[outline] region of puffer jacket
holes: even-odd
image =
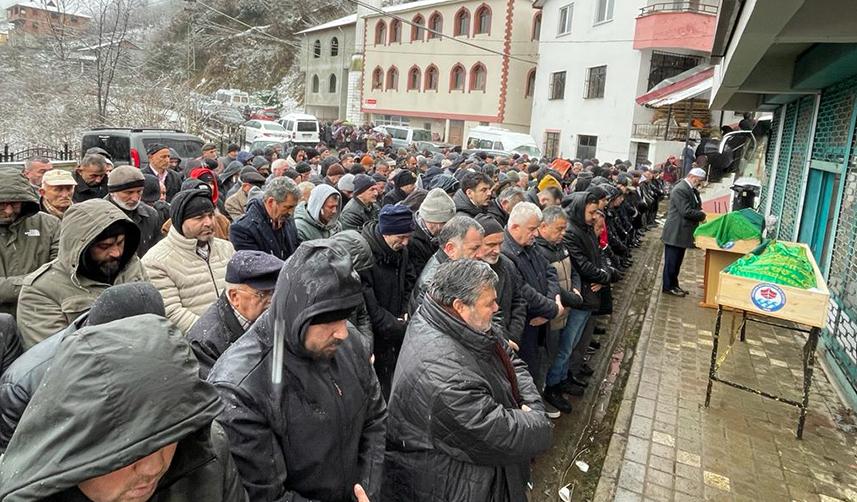
[[[152,314],[132,317],[80,330],[62,340],[51,370],[47,372],[15,431],[0,467],[0,500],[42,500],[83,501],[88,500],[77,487],[80,482],[116,471],[172,443],[178,443],[171,464],[159,481],[150,502],[188,502],[196,500],[219,502],[239,502],[247,500],[241,485],[222,430],[211,425],[223,406],[213,386],[199,379],[197,364],[182,334],[161,317]]]
[[[60,220],[51,215],[40,212],[39,199],[33,192],[28,180],[17,169],[3,168],[0,172],[0,201],[21,202],[21,213],[13,223],[4,227],[6,231],[0,231],[0,313],[15,315],[18,298],[23,280],[26,276],[46,263],[56,258],[59,246]]]
[[[167,317],[184,332],[188,331],[210,305],[214,303],[225,288],[225,279],[226,267],[234,252],[232,243],[213,237],[209,242],[209,255],[207,260],[196,254],[197,240],[187,238],[179,233],[175,228],[171,228],[167,236],[149,251],[142,260],[152,283],[163,296]]]
[[[201,315],[199,319],[186,334],[192,349],[200,365],[200,377],[206,379],[212,366],[228,347],[244,334],[244,330],[238,320],[224,291],[211,306]]]
[[[142,258],[148,250],[161,240],[162,236],[161,232],[161,228],[164,222],[158,212],[152,207],[142,201],[132,212],[118,206],[109,195],[105,198],[124,212],[126,216],[134,222],[140,230],[141,234],[141,239],[137,251],[137,256]]]
[[[262,202],[261,197],[253,197],[248,201],[244,215],[233,223],[230,228],[230,240],[236,250],[255,250],[270,254],[284,261],[290,257],[298,245],[298,236],[294,219],[290,217],[286,219],[281,227],[275,230]]]
[[[135,252],[139,244],[140,234],[138,227],[116,206],[100,198],[72,205],[62,220],[58,255],[56,259],[42,266],[24,279],[18,303],[17,317],[26,348],[30,347],[67,326],[89,308],[98,296],[111,285],[147,280],[148,276]],[[125,227],[125,243],[119,271],[111,284],[86,277],[80,271],[84,253],[100,233],[116,222],[122,222]]]
[[[385,481],[382,500],[417,502],[475,501],[512,502],[525,501],[530,471],[529,461],[551,446],[552,426],[546,415],[537,390],[524,364],[496,334],[476,332],[448,313],[431,298],[426,298],[409,326],[395,374],[389,408],[385,462]],[[532,411],[521,410],[522,405],[527,405]]]
[[[320,184],[313,189],[308,200],[304,203],[299,203],[295,212],[295,221],[299,241],[303,242],[311,240],[328,238],[341,230],[339,219],[341,207],[341,197],[335,188],[326,184]],[[340,206],[330,222],[325,224],[320,222],[319,215],[326,200],[333,195],[339,197]]]
[[[377,204],[366,205],[356,197],[353,197],[345,206],[342,211],[341,215],[339,219],[343,230],[352,230],[361,231],[368,222],[374,221],[378,221],[379,215],[379,210]]]
[[[353,329],[329,359],[315,357],[306,350],[303,341],[311,318],[332,311],[356,307],[360,303],[361,289],[350,259],[343,249],[323,240],[303,243],[281,271],[270,307],[239,340],[228,348],[213,367],[208,378],[218,389],[225,402],[225,409],[218,419],[229,436],[233,456],[251,500],[287,502],[323,501],[338,502],[353,501],[353,484],[361,483],[371,500],[378,500],[382,478],[386,412],[377,379],[368,361],[369,357]],[[273,348],[275,343],[275,325],[282,321],[283,342],[282,385],[272,385]]]

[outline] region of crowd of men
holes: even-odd
[[[611,287],[622,279],[645,232],[655,226],[659,202],[668,194],[660,168],[620,161],[512,158],[450,152],[431,154],[380,146],[367,152],[298,147],[245,152],[232,145],[222,158],[212,144],[187,165],[166,145],[153,144],[142,169],[115,165],[104,149],[88,150],[72,172],[53,167],[48,159],[29,160],[23,170],[0,168],[0,453],[0,500],[125,500],[378,501],[526,501],[532,459],[551,447],[551,419],[572,411],[572,396],[582,396],[594,371],[587,362],[600,347],[597,339],[612,308]],[[687,179],[692,190],[700,180],[691,173]]]

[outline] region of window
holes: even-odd
[[[557,33],[558,37],[560,35],[566,34],[571,32],[573,14],[573,10],[574,4],[570,4],[561,8],[559,12],[559,23]]]
[[[435,32],[442,33],[443,25],[443,19],[440,13],[436,12],[430,16],[428,26],[429,29]],[[435,33],[429,32],[427,36],[428,39],[440,39],[439,35]]]
[[[313,44],[313,58],[319,58],[321,54],[321,44],[320,40],[315,40]]]
[[[578,135],[578,139],[576,157],[579,159],[591,159],[596,158],[597,136]]]
[[[425,34],[425,28],[424,30],[425,23],[424,19],[421,15],[417,15],[412,22],[411,34],[410,41],[423,41]]]
[[[318,93],[320,85],[319,81],[319,77],[317,75],[313,75],[312,80],[312,92],[314,93]]]
[[[331,45],[330,54],[332,56],[338,56],[339,48],[338,38],[337,37],[333,37],[331,41]]]
[[[539,40],[540,32],[541,29],[542,15],[540,11],[534,15],[533,20],[533,24],[531,36],[531,40]]]
[[[549,99],[553,100],[556,99],[564,99],[564,94],[566,75],[566,71],[556,72],[551,74],[549,94]]]
[[[389,43],[401,43],[401,31],[402,33],[401,22],[397,19],[393,19],[390,24],[390,38]]]
[[[456,64],[451,70],[450,81],[450,89],[463,91],[465,84],[465,69],[460,64]]]
[[[544,152],[544,157],[547,159],[553,159],[558,157],[559,153],[560,131],[545,131],[545,138],[543,148]]]
[[[613,14],[614,0],[596,0],[596,11],[595,24],[609,21],[613,19]]]
[[[474,34],[490,34],[491,22],[491,11],[489,7],[484,4],[478,7],[475,13],[475,27]]]
[[[386,28],[386,24],[384,20],[380,20],[376,23],[375,30],[375,45],[384,45],[386,42],[386,35],[387,31]]]
[[[408,74],[407,89],[420,91],[421,74],[420,69],[414,65],[409,71]]]
[[[650,90],[664,80],[682,73],[703,63],[702,57],[653,51],[652,56],[648,80],[647,90]]]
[[[397,90],[398,86],[398,71],[396,67],[391,67],[387,72],[386,86],[385,90]]]
[[[454,36],[469,36],[470,19],[470,14],[467,9],[462,7],[456,14],[454,20]]]
[[[424,90],[437,90],[438,86],[438,70],[436,66],[431,65],[426,69],[425,76]]]
[[[331,93],[336,93],[337,81],[336,75],[332,73],[329,77],[329,88],[328,92]]]
[[[383,70],[379,67],[375,67],[377,68],[373,71],[372,80],[372,90],[383,90]]]
[[[485,67],[482,63],[477,63],[472,67],[470,77],[470,85],[469,89],[472,91],[485,91],[486,85],[486,80],[487,72]]]
[[[528,72],[526,84],[525,89],[525,97],[528,98],[533,97],[534,93],[536,73],[536,69],[534,68]]]
[[[587,76],[585,86],[584,99],[596,98],[603,98],[605,89],[606,79],[606,66],[587,68]]]

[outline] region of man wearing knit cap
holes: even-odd
[[[166,237],[148,251],[142,261],[152,282],[163,297],[168,318],[183,331],[187,332],[204,312],[224,290],[226,266],[234,251],[231,243],[214,237],[215,213],[210,190],[192,189],[178,193],[171,204],[171,217],[172,225]]]
[[[443,227],[455,214],[455,206],[451,197],[441,188],[436,188],[429,191],[415,216],[415,231],[409,245],[409,258],[417,275],[420,274],[428,260],[438,249],[437,236]]]
[[[371,221],[377,221],[379,210],[376,204],[378,197],[375,181],[369,176],[365,174],[359,174],[354,176],[352,198],[348,202],[343,209],[339,219],[343,230],[352,230],[361,231],[366,224]]]
[[[44,174],[39,192],[40,198],[39,205],[42,212],[52,215],[60,219],[73,203],[72,198],[75,186],[77,185],[73,177],[69,172],[62,169],[52,169]]]
[[[334,160],[326,169],[324,176],[324,182],[331,186],[335,188],[340,178],[342,178],[345,174],[345,170],[339,163],[335,162],[335,158],[331,157],[327,157]]]
[[[342,206],[346,205],[350,201],[354,191],[354,175],[350,173],[347,173],[343,176],[342,176],[338,182],[336,187],[340,193],[342,200]]]
[[[166,188],[166,198],[167,202],[171,202],[173,198],[181,189],[182,175],[170,168],[170,149],[165,145],[158,143],[147,146],[148,165],[141,168],[141,173],[155,175]]]
[[[372,250],[374,261],[372,268],[359,272],[363,285],[363,293],[375,337],[374,343],[375,367],[385,398],[389,396],[389,392],[397,357],[407,325],[407,307],[408,299],[416,279],[416,274],[409,259],[408,244],[414,230],[414,220],[412,211],[404,205],[389,205],[381,209],[378,223],[368,223],[361,232]]]
[[[130,166],[118,166],[108,175],[108,200],[120,209],[140,228],[141,238],[137,251],[137,255],[142,258],[145,253],[161,239],[161,227],[164,223],[157,211],[141,200],[145,182],[144,174],[138,169]]]
[[[394,176],[393,181],[395,188],[386,193],[382,199],[382,207],[400,202],[406,198],[416,187],[416,178],[412,172],[406,169],[404,169]]]

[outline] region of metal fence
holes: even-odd
[[[67,142],[61,148],[41,147],[29,147],[21,149],[16,149],[7,144],[3,146],[2,152],[0,152],[0,162],[20,162],[39,157],[45,157],[54,160],[62,160],[67,161],[79,159],[79,151],[69,147]]]
[[[698,0],[686,0],[684,1],[672,1],[655,3],[641,8],[639,17],[664,12],[690,12],[717,15],[718,11],[718,5],[706,4]]]

